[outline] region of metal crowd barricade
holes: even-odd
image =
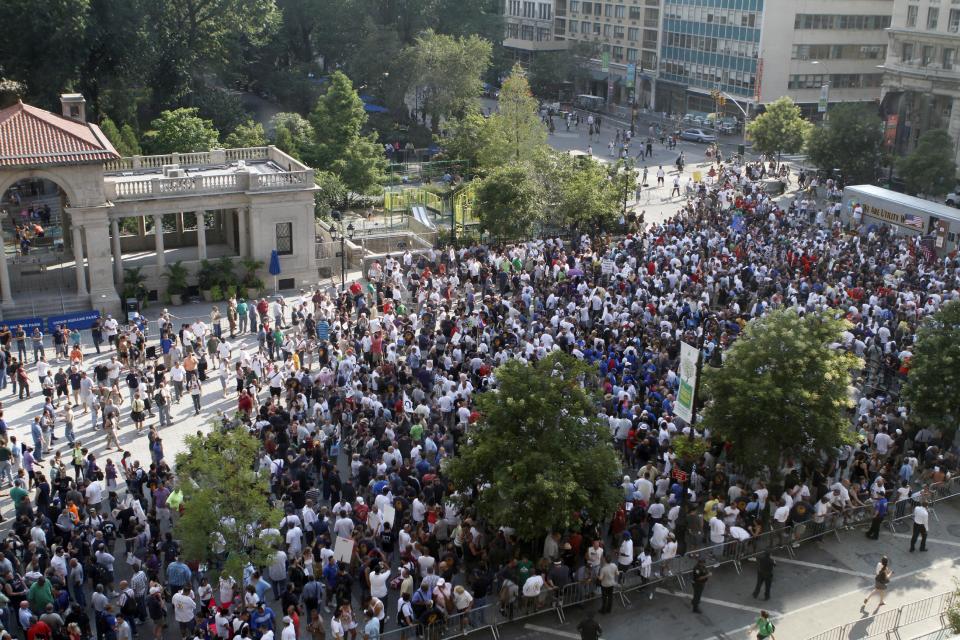
[[[504,607],[499,605],[495,612],[494,626],[535,616],[553,610],[557,615],[560,622],[564,623],[564,616],[561,602],[562,590],[543,587],[541,595],[535,598],[524,596],[521,591],[517,599]]]
[[[474,610],[470,610],[460,613],[452,614],[433,624],[424,626],[422,630],[422,639],[427,640],[444,640],[455,637],[462,637],[481,632],[489,632],[495,640],[499,639],[499,631],[495,623],[495,617],[492,610],[488,617],[486,609],[491,609],[496,605],[485,605]],[[490,621],[485,624],[475,626],[477,615],[483,610],[483,619]]]
[[[944,618],[947,612],[953,604],[955,596],[955,592],[948,592],[926,598],[900,607],[900,613],[899,626],[906,626],[933,617],[939,617]]]
[[[894,609],[864,619],[849,623],[844,628],[842,637],[864,639],[880,636],[884,636],[896,630],[899,625],[900,609]]]
[[[898,608],[832,628],[806,639],[809,640],[829,640],[866,639],[881,636],[888,637],[892,635],[900,639],[899,629],[935,617],[940,617],[942,623],[956,596],[954,592],[946,592],[904,605]]]

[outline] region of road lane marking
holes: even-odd
[[[552,629],[552,628],[537,625],[525,624],[523,628],[529,630],[553,635],[574,640],[580,640],[581,637],[579,633],[574,633]]]
[[[776,563],[791,564],[811,568],[818,569],[870,579],[872,579],[876,576],[862,572],[855,571],[839,567],[786,558],[776,557]]]
[[[759,614],[761,611],[766,610],[773,616],[778,616],[783,615],[778,612],[768,609],[764,609],[727,601],[719,600],[702,596],[701,602],[750,612]],[[666,589],[659,588],[655,591],[662,594],[685,598],[692,600],[692,595],[682,592],[673,592]]]

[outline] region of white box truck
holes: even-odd
[[[857,185],[844,188],[843,195],[841,216],[844,222],[852,220],[856,206],[862,207],[863,215],[862,222],[864,229],[886,225],[899,235],[919,235],[932,237],[937,251],[942,253],[956,250],[960,234],[960,211],[944,204],[897,192],[872,185]]]

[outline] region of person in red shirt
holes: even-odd
[[[46,623],[41,620],[37,620],[34,624],[31,625],[26,634],[27,640],[51,640],[52,636],[52,630]]]
[[[249,417],[253,410],[253,399],[246,390],[243,390],[238,399],[238,410],[245,415]]]

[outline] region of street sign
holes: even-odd
[[[820,96],[818,102],[818,113],[825,113],[827,109],[829,97],[829,84],[822,84],[821,89]]]

